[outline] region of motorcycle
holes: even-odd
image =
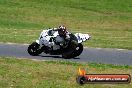
[[[27,50],[30,55],[35,56],[36,56],[42,53],[43,52],[47,54],[54,55],[62,55],[62,58],[68,59],[77,57],[78,56],[83,52],[83,47],[82,42],[84,42],[90,39],[92,37],[88,34],[76,33],[75,34],[71,33],[69,34],[70,38],[69,42],[65,44],[59,45],[55,44],[55,38],[56,38],[58,34],[56,33],[54,33],[54,36],[51,36],[47,38],[47,41],[51,43],[47,45],[51,45],[52,46],[48,47],[45,45],[45,41],[42,40],[42,38],[43,38],[41,34],[40,35],[39,39],[34,42],[33,43],[29,45]],[[45,35],[43,36],[45,36],[49,35],[47,34],[47,30],[43,30],[44,33],[45,31]],[[63,46],[65,45],[65,47],[61,47]]]

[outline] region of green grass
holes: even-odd
[[[130,84],[88,84],[81,86],[75,82],[77,81],[75,80],[78,74],[78,69],[80,66],[86,69],[86,72],[89,74],[128,74],[132,75],[132,67],[130,66],[109,65],[104,64],[86,63],[81,63],[65,61],[36,61],[24,59],[9,58],[5,57],[1,57],[0,60],[0,88],[114,88],[131,88],[132,86],[131,82]]]
[[[89,33],[92,37],[92,39],[84,44],[85,45],[90,47],[94,47],[115,48],[119,48],[132,49],[132,24],[132,0],[0,0],[0,42],[5,42],[26,43],[30,43],[36,39],[37,39],[39,35],[42,30],[42,28],[56,27],[61,24],[63,24],[67,26],[71,32],[76,32]]]

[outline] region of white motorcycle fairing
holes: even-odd
[[[77,36],[76,37],[78,41],[78,43],[81,43],[85,41],[90,39],[91,37],[91,36],[87,34],[77,33],[73,35]]]
[[[60,42],[64,41],[63,38],[62,38],[59,36],[57,35],[59,35],[57,31],[52,33],[54,35],[50,36],[48,35],[48,31],[50,30],[43,30],[40,35],[39,40],[36,40],[37,43],[41,46],[45,45],[46,46],[51,47],[52,45],[53,50],[61,49],[60,48],[60,46],[55,44],[54,42],[50,42],[50,38],[52,38],[52,37],[56,39],[56,40]],[[78,33],[73,34],[75,35],[78,41],[78,43],[81,43],[85,41],[90,39],[92,37],[90,35],[86,34]]]
[[[52,38],[56,38],[55,39],[60,42],[65,40],[62,40],[64,39],[58,36],[58,32],[56,30],[54,33],[54,30],[52,34],[54,35],[50,36],[48,35],[48,31],[50,30],[43,30],[40,35],[39,40],[36,40],[37,43],[41,46],[46,45],[44,46],[52,47],[54,51],[55,50],[60,49],[60,46],[55,44],[55,42],[54,41],[50,42],[51,37]]]

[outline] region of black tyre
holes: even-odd
[[[38,43],[34,42],[30,45],[29,46],[27,50],[30,55],[35,56],[36,56],[42,53],[42,52],[39,48],[40,45]]]
[[[80,43],[79,43],[76,48],[75,53],[74,51],[73,57],[76,57],[80,55],[83,51],[83,45]]]
[[[75,57],[74,56],[74,51],[76,51],[76,48],[78,44],[77,41],[73,40],[72,40],[69,45],[65,51],[62,55],[63,58],[68,59]]]
[[[62,54],[62,57],[65,59],[71,59],[72,57],[72,55],[70,54]]]

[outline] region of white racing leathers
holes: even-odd
[[[59,32],[54,29],[56,28],[53,29],[43,30],[40,35],[39,42],[39,43],[42,47],[43,45],[47,46],[51,48],[52,46],[53,50],[55,50],[60,49],[60,45],[56,44],[58,43],[63,45],[65,42],[64,38],[60,37],[58,33]],[[51,40],[53,39],[56,41]]]

